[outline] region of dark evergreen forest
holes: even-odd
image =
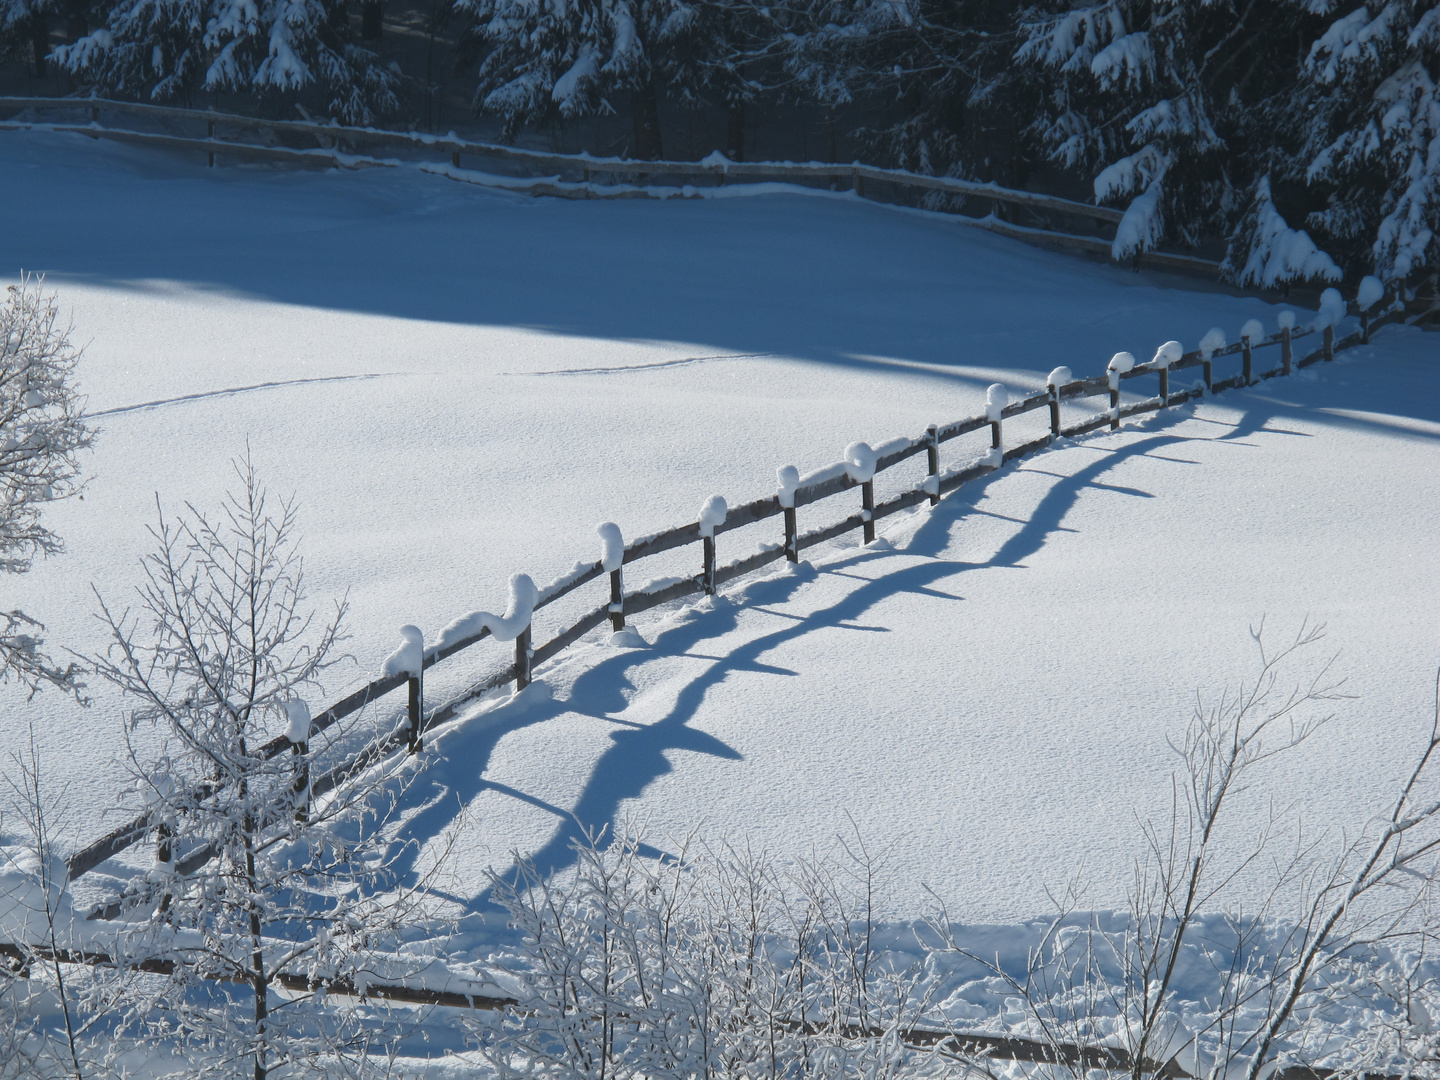
[[[1435,271],[1440,256],[1440,1],[1426,0],[1124,0],[1020,6],[988,0],[300,0],[0,0],[0,37],[9,92],[78,93],[423,130],[458,130],[558,149],[645,158],[700,158],[717,151],[732,159],[853,160],[1089,198],[1125,210],[1115,253],[1205,247],[1225,252],[1225,273],[1235,283],[1268,287],[1374,276],[1410,283]]]

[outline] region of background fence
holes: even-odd
[[[1110,257],[1114,230],[1124,215],[1117,209],[995,185],[854,163],[733,162],[716,153],[699,162],[653,161],[548,153],[445,136],[299,121],[270,120],[233,114],[92,98],[0,97],[0,112],[10,111],[12,119],[0,122],[0,130],[40,130],[70,133],[205,154],[209,164],[260,158],[343,168],[411,166],[480,185],[564,198],[701,198],[697,188],[741,181],[776,181],[846,190],[879,201],[916,201],[927,192],[963,199],[961,221],[1022,241],[1057,245]],[[1135,265],[1218,277],[1219,263],[1189,255],[1152,252],[1134,259]],[[478,158],[510,175],[489,174],[461,168],[465,158]],[[24,113],[59,115],[49,122],[12,118]],[[126,120],[127,128],[101,122],[102,118]],[[377,148],[393,156],[377,157],[361,148]],[[656,187],[661,178],[681,186]]]

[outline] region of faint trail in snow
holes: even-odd
[[[683,358],[644,364],[535,371],[506,372],[502,374],[514,376],[533,376],[607,374],[667,368],[714,360],[761,358],[780,356],[782,354],[767,352],[740,354],[721,354]]]
[[[167,399],[160,399],[89,413],[90,418],[120,414],[172,404],[266,389],[307,384],[343,381],[354,381],[399,376],[406,373],[394,372],[390,373],[372,373],[271,381],[252,385],[195,393]]]

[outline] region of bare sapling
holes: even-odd
[[[190,1053],[186,1075],[234,1075],[242,1064],[259,1080],[278,1067],[292,1069],[343,1056],[363,1067],[374,1035],[353,1003],[334,1000],[322,1011],[328,987],[408,978],[432,961],[401,956],[403,930],[431,916],[426,874],[405,870],[414,853],[399,834],[404,792],[414,768],[385,761],[312,801],[305,781],[313,748],[305,695],[317,693],[320,676],[341,660],[343,599],[323,621],[307,603],[302,562],[295,543],[296,506],[270,497],[248,459],[236,463],[238,486],[215,515],[189,506],[173,519],[160,510],[135,607],[118,613],[101,599],[101,617],[111,634],[108,651],[94,660],[97,673],[123,690],[132,704],[126,728],[129,767],[156,829],[156,864],[145,887],[132,894],[116,941],[118,978],[125,982],[127,1030],[146,1040],[172,1040]],[[259,751],[269,736],[284,732],[298,752],[267,756]],[[172,966],[167,978],[126,976],[149,959]]]

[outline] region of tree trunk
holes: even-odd
[[[730,160],[740,162],[745,161],[745,105],[743,101],[730,104],[727,108],[727,130],[725,154]]]
[[[361,7],[361,39],[368,41],[378,41],[382,35],[384,10],[384,0],[363,0]]]
[[[47,57],[50,51],[50,31],[48,15],[45,11],[37,11],[31,15],[29,28],[33,57],[34,74],[38,78],[42,78],[47,74],[48,68]]]
[[[631,92],[631,103],[634,126],[634,156],[643,160],[657,160],[663,156],[658,111],[658,95],[653,81],[647,81],[644,85]]]
[[[84,0],[69,0],[67,7],[66,36],[67,42],[72,44],[89,33],[88,14],[88,6]]]
[[[256,1032],[256,1044],[254,1062],[254,1080],[266,1080],[268,1068],[265,1045],[266,1023],[268,1016],[268,980],[266,976],[262,943],[260,913],[257,904],[258,889],[255,872],[254,847],[251,831],[253,823],[248,816],[244,826],[244,838],[247,880],[251,897],[249,916],[249,923],[252,940],[252,955],[251,982],[255,1000],[254,1009]]]

